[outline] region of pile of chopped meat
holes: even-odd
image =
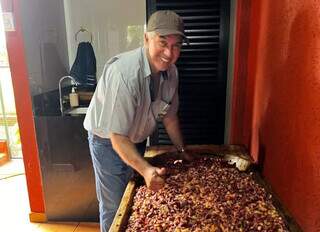
[[[212,156],[200,158],[187,165],[170,159],[164,165],[167,170],[166,183],[164,187],[156,193],[143,186],[137,187],[131,214],[126,231],[131,232],[143,231],[184,232],[195,231],[200,232],[231,231],[287,231],[284,221],[278,213],[271,200],[271,196],[259,185],[254,180],[251,174],[240,172],[234,167],[227,164],[219,157]]]

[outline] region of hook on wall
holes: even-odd
[[[91,44],[93,40],[93,36],[92,33],[88,31],[88,30],[81,26],[79,30],[75,33],[75,41],[78,42],[78,36],[80,32],[84,33],[88,33],[90,36],[90,42]]]

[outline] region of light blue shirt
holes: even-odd
[[[141,47],[140,48],[124,53],[118,55],[110,59],[105,66],[101,77],[98,82],[96,89],[89,106],[84,122],[85,129],[98,136],[104,138],[109,138],[110,132],[128,136],[132,142],[136,143],[144,141],[154,130],[156,126],[157,115],[162,111],[165,103],[171,103],[167,113],[164,117],[177,113],[179,103],[178,96],[178,76],[176,66],[172,64],[167,71],[167,76],[161,75],[159,83],[157,87],[157,95],[155,101],[151,102],[150,89],[150,81],[152,77],[150,68],[146,53],[145,48]]]

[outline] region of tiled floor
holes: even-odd
[[[0,166],[0,173],[6,174],[6,179],[0,177],[0,231],[3,232],[99,232],[99,227],[98,223],[91,223],[75,222],[65,223],[67,222],[59,223],[33,223],[29,222],[28,216],[30,211],[27,192],[25,174],[13,175],[12,174],[10,178],[7,174],[11,174],[7,170],[15,170],[11,168],[13,165],[11,162],[11,167]],[[15,163],[16,166],[19,167],[19,164]],[[13,173],[21,173],[16,171]]]

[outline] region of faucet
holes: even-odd
[[[62,83],[65,79],[69,79],[71,80],[71,84],[77,86],[78,86],[79,83],[76,81],[74,77],[70,76],[62,76],[64,77],[60,78],[59,83],[59,97],[60,107],[61,115],[64,116],[63,101],[62,96],[62,92],[61,87]]]

